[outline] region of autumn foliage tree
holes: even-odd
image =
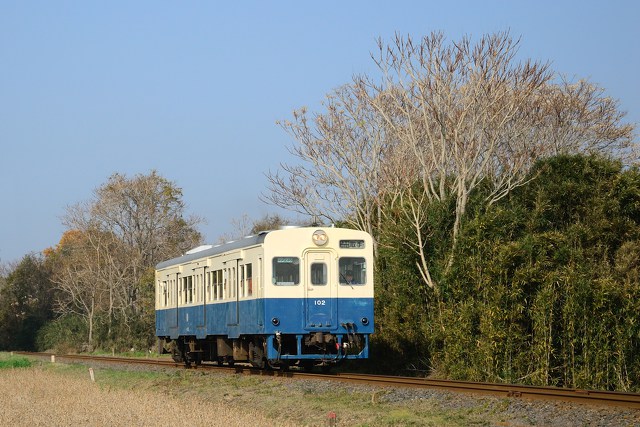
[[[96,326],[102,327],[101,342],[115,340],[119,336],[130,336],[133,330],[147,330],[146,336],[152,335],[153,303],[153,266],[160,261],[180,254],[200,243],[201,235],[194,229],[200,220],[195,217],[185,218],[181,191],[177,186],[153,171],[148,175],[138,175],[132,178],[119,174],[112,175],[107,183],[96,189],[92,200],[68,207],[63,220],[68,229],[58,245],[49,252],[49,257],[55,261],[55,284],[60,292],[57,307],[59,314],[80,316],[87,326],[87,344],[94,346]],[[145,322],[143,327],[138,326],[140,322]]]

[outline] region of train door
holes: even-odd
[[[337,303],[335,299],[337,296],[337,284],[334,277],[333,271],[333,258],[330,251],[308,251],[305,257],[305,278],[304,282],[305,290],[304,306],[305,310],[305,328],[309,329],[326,328],[332,329],[336,327],[337,323]]]
[[[200,304],[202,308],[198,316],[196,327],[196,335],[198,338],[202,338],[206,337],[206,321],[207,299],[207,266],[204,266],[197,269],[199,272],[194,276],[195,286],[196,302]]]
[[[227,326],[235,326],[239,324],[239,309],[238,276],[238,260],[234,260],[227,262],[226,277],[225,276],[226,283],[225,298],[227,302],[228,309],[227,314]]]
[[[256,303],[256,307],[257,325],[262,326],[264,325],[264,292],[263,285],[264,269],[263,262],[262,258],[258,258],[257,273],[254,282],[255,289],[257,298]]]
[[[171,338],[176,338],[179,334],[179,303],[178,296],[179,298],[180,275],[181,273],[177,272],[171,281],[172,287],[171,292],[170,299],[173,303],[173,310],[174,314],[169,318],[169,328]]]

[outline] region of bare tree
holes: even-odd
[[[219,236],[217,242],[221,244],[236,240],[248,235],[251,234],[251,221],[249,216],[246,212],[239,217],[232,218],[231,222],[232,230],[223,234]]]
[[[261,218],[256,220],[252,219],[246,212],[239,217],[231,219],[232,230],[219,236],[217,242],[221,244],[239,239],[245,236],[256,234],[262,231],[269,231],[276,230],[280,227],[288,224],[287,220],[277,214],[266,214]]]
[[[200,243],[201,235],[194,228],[200,220],[195,217],[187,218],[183,216],[184,205],[181,199],[181,191],[172,183],[161,177],[155,171],[148,175],[139,175],[131,179],[119,174],[113,175],[106,184],[96,189],[94,200],[68,207],[63,220],[68,229],[81,237],[81,244],[62,241],[52,253],[56,256],[57,266],[56,282],[62,292],[59,307],[61,313],[74,313],[82,315],[88,322],[91,332],[96,311],[107,316],[109,331],[116,315],[126,325],[132,316],[137,316],[140,310],[138,294],[143,275],[159,261],[178,255]]]
[[[406,214],[415,229],[415,238],[411,243],[420,257],[419,268],[426,283],[433,286],[423,248],[424,201],[442,201],[452,197],[455,201],[455,218],[452,231],[451,263],[470,195],[482,182],[492,183],[486,203],[494,203],[516,187],[524,184],[531,165],[539,158],[562,152],[618,152],[627,150],[632,140],[632,126],[620,124],[624,114],[619,113],[616,102],[602,96],[602,91],[593,85],[583,82],[576,85],[555,83],[548,64],[527,60],[516,62],[519,42],[506,33],[487,35],[474,44],[469,37],[447,44],[442,33],[433,33],[416,43],[409,37],[398,37],[388,46],[379,40],[379,55],[374,59],[384,77],[380,83],[366,76],[355,80],[372,95],[368,100],[383,118],[385,124],[400,143],[409,147],[419,164],[423,196],[407,195],[406,188],[396,187],[403,202],[408,199]]]
[[[113,174],[107,183],[95,191],[95,199],[89,214],[99,229],[113,233],[130,249],[138,264],[145,266],[150,266],[178,252],[184,252],[200,242],[201,236],[194,229],[201,222],[200,218],[193,216],[187,218],[183,216],[185,207],[183,202],[181,189],[153,171],[148,175],[137,175],[130,179],[120,174]]]
[[[475,46],[468,37],[448,46],[441,33],[435,33],[416,43],[409,37],[396,36],[395,43],[386,46],[379,40],[379,55],[375,60],[383,75],[381,84],[366,76],[358,80],[361,86],[371,88],[374,96],[369,100],[384,119],[386,124],[401,143],[409,147],[419,164],[419,177],[422,182],[423,195],[416,200],[409,200],[407,216],[411,218],[416,238],[413,243],[420,258],[419,267],[425,281],[433,287],[428,270],[428,261],[424,255],[422,234],[425,201],[442,201],[454,196],[455,202],[455,219],[453,227],[453,253],[470,194],[483,180],[496,171],[506,178],[495,181],[494,193],[500,194],[505,186],[512,186],[520,182],[526,171],[520,164],[525,161],[514,137],[524,134],[531,124],[519,119],[526,118],[532,95],[551,78],[547,65],[528,61],[522,64],[514,64],[517,43],[505,34],[485,36]],[[400,194],[406,194],[405,189],[398,187]],[[503,152],[509,155],[503,159],[499,154]]]
[[[253,234],[263,231],[276,230],[281,227],[287,225],[287,219],[284,218],[277,214],[265,214],[263,217],[257,220],[253,221],[251,232]]]
[[[539,92],[536,110],[540,117],[540,140],[550,147],[553,154],[598,153],[608,154],[621,159],[628,164],[636,162],[639,158],[634,141],[634,125],[622,122],[627,114],[620,110],[619,101],[607,96],[604,89],[593,83],[583,80],[572,83],[562,76],[557,84],[548,84]]]
[[[377,54],[372,56],[383,77],[355,76],[353,83],[333,92],[324,104],[325,112],[311,115],[304,109],[294,113],[294,121],[282,124],[296,142],[291,151],[302,163],[282,166],[282,172],[270,173],[270,201],[279,206],[332,220],[341,219],[360,229],[372,232],[376,221],[388,214],[403,216],[412,227],[412,233],[400,242],[418,254],[418,267],[425,283],[433,289],[435,282],[431,276],[425,246],[429,236],[424,233],[430,203],[454,201],[452,243],[447,265],[451,266],[470,195],[481,185],[489,184],[486,205],[494,203],[525,183],[531,166],[537,159],[560,153],[597,152],[619,157],[634,158],[633,126],[621,122],[625,115],[619,111],[617,102],[604,96],[602,89],[583,81],[573,84],[555,77],[548,63],[517,59],[519,42],[506,32],[482,36],[476,43],[469,37],[447,43],[442,33],[433,33],[417,41],[398,35],[390,45],[379,40]],[[392,203],[389,211],[381,210],[383,200]]]
[[[53,282],[59,291],[59,296],[56,300],[54,308],[59,315],[76,315],[83,319],[87,325],[87,344],[91,347],[93,343],[93,338],[96,317],[105,301],[105,296],[109,293],[102,281],[96,279],[94,266],[99,263],[100,251],[96,250],[87,240],[86,235],[77,231],[68,231],[63,236],[56,251],[49,251],[48,257],[55,258],[56,266]]]
[[[389,145],[381,118],[364,98],[361,89],[353,85],[346,85],[333,91],[325,100],[326,113],[310,116],[305,108],[294,112],[293,121],[280,122],[281,126],[294,138],[295,142],[289,151],[301,161],[298,165],[281,164],[282,171],[270,172],[267,176],[270,182],[270,193],[262,197],[268,201],[278,206],[317,218],[323,218],[331,222],[344,221],[353,226],[375,235],[374,224],[385,188],[382,184],[383,176],[383,161]]]

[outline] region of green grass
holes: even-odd
[[[32,362],[28,358],[24,357],[12,356],[4,357],[0,360],[0,369],[17,368],[27,368],[32,366]]]

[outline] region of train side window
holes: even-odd
[[[252,296],[252,264],[247,264],[245,265],[246,277],[246,292],[247,290],[246,296]]]
[[[212,281],[213,281],[212,286],[212,298],[214,301],[218,299],[218,296],[219,292],[218,288],[220,284],[218,280],[218,270],[217,270],[213,272],[213,276]]]
[[[234,299],[237,295],[237,276],[236,269],[235,267],[231,267],[230,271],[229,284],[229,297]]]
[[[245,297],[246,295],[246,289],[245,274],[245,270],[244,266],[240,266],[239,270],[240,276],[240,289],[239,296],[241,297]]]
[[[212,273],[210,270],[209,272],[205,272],[204,278],[205,282],[204,287],[205,291],[204,292],[204,298],[205,302],[207,302],[211,301],[212,297],[211,282],[212,284]]]
[[[217,300],[221,299],[222,291],[222,270],[216,270],[212,272],[212,296],[211,296],[213,300]]]
[[[324,263],[311,263],[311,285],[327,285],[327,265]]]
[[[228,283],[229,269],[225,268],[224,270],[223,285],[223,291],[220,296],[221,300],[222,299],[228,298]]]
[[[289,286],[298,285],[300,281],[300,260],[296,257],[274,257],[273,260],[272,271],[273,269],[272,284],[280,286]]]
[[[168,305],[168,286],[167,281],[163,281],[162,284],[162,289],[163,307],[167,307]]]
[[[362,285],[366,284],[366,262],[364,257],[341,257],[339,260],[339,283],[345,285]]]
[[[193,301],[193,276],[188,276],[187,279],[187,298],[186,303],[192,303]]]

